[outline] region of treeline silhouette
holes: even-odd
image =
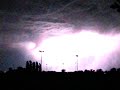
[[[110,88],[120,88],[120,84],[119,86],[120,80],[120,68],[116,69],[117,68],[113,68],[109,71],[104,71],[101,69],[96,70],[96,71],[91,69],[91,70],[80,71],[70,72],[65,72],[65,70],[62,70],[62,72],[48,71],[42,71],[41,64],[37,62],[28,61],[26,62],[26,66],[25,68],[21,67],[19,67],[16,69],[9,68],[9,70],[5,72],[4,71],[0,71],[0,90],[4,89],[11,90],[24,90],[29,89],[34,90],[38,89],[38,90],[50,88],[49,89],[69,89],[73,88],[74,90],[75,88],[82,89],[90,89],[99,88],[104,89],[105,87]]]

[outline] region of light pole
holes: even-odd
[[[40,50],[39,52],[41,53],[41,69],[42,67],[42,53],[45,52]]]
[[[46,65],[46,72],[47,70],[47,63]]]
[[[64,62],[62,64],[63,66],[63,70],[64,68]]]
[[[77,61],[76,66],[78,72],[78,55],[76,55],[77,59]]]

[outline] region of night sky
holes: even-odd
[[[118,40],[120,38],[119,33],[120,35],[120,13],[110,7],[110,5],[114,3],[114,0],[0,0],[0,70],[6,70],[10,67],[16,68],[18,66],[25,66],[25,62],[28,60],[36,61],[40,61],[40,58],[36,58],[33,54],[34,50],[39,47],[44,40],[46,40],[52,37],[56,38],[55,37],[64,35],[75,34],[80,32],[84,29],[86,31],[94,32],[94,31],[102,35],[102,34],[107,35],[112,34],[114,38],[114,35],[118,35],[119,36],[115,36]],[[100,68],[107,70],[113,67],[120,67],[120,51],[119,53],[120,40],[116,41],[117,45],[115,50],[113,56],[109,58],[109,61],[107,58],[107,62],[99,62],[102,64],[97,64],[99,69]],[[47,66],[43,65],[46,70],[56,70],[52,67],[56,68],[57,66],[56,64],[55,67],[51,65],[52,66]],[[72,69],[75,65],[71,66],[68,67],[71,67],[68,71]],[[89,63],[91,62],[90,56],[88,59]],[[55,41],[51,41],[48,46],[53,42]],[[51,45],[54,47],[55,43]],[[64,40],[62,39],[58,39],[58,41],[60,40]],[[110,46],[109,42],[107,45]],[[53,62],[52,60],[48,62]],[[37,52],[39,53],[39,49]],[[60,42],[63,43],[65,42]]]

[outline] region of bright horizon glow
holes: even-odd
[[[32,42],[29,42],[27,46],[28,49],[34,49],[36,46],[36,44]]]
[[[119,40],[118,36],[107,35],[103,35],[95,32],[87,31],[81,31],[81,32],[73,34],[66,34],[59,36],[51,37],[47,39],[46,39],[41,43],[39,47],[36,48],[32,51],[34,56],[39,61],[41,56],[39,50],[43,50],[44,51],[43,55],[42,53],[43,61],[44,70],[46,66],[45,66],[47,63],[47,68],[51,68],[51,70],[60,71],[64,68],[67,71],[73,71],[77,70],[76,63],[78,58],[79,68],[79,70],[92,69],[96,70],[97,69],[102,68],[106,63],[108,59],[109,57],[110,59],[111,54],[117,50],[119,44]],[[78,57],[75,56],[78,55]]]

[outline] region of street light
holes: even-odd
[[[47,63],[46,65],[46,72],[47,70]]]
[[[76,67],[78,72],[78,55],[76,55],[77,59],[77,62],[76,65],[77,63]]]
[[[63,66],[63,70],[64,68],[64,62],[62,64]]]
[[[45,52],[40,50],[39,52],[41,53],[41,69],[42,67],[42,53]]]

